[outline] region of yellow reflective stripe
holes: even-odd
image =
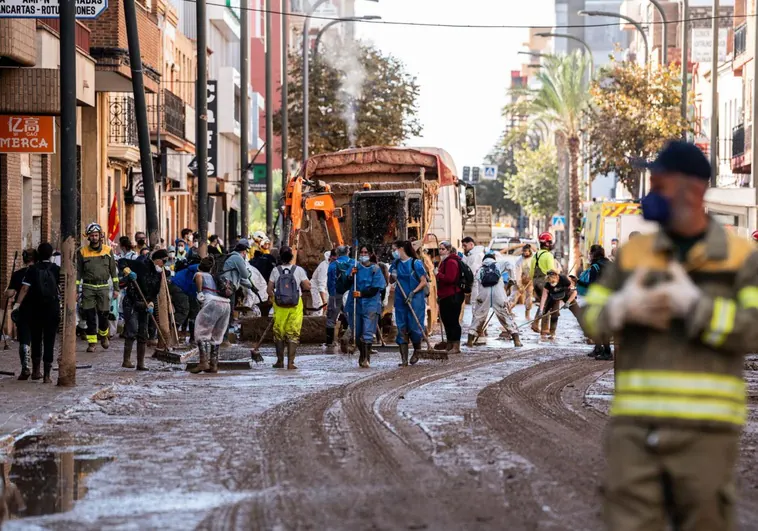
[[[98,335],[104,337],[108,336],[109,332],[109,330],[98,330]]]
[[[665,371],[625,371],[617,373],[616,390],[619,394],[630,392],[635,393],[658,393],[668,395],[706,396],[730,399],[740,402],[745,402],[746,385],[743,379],[731,376],[702,373],[685,373]],[[662,396],[663,400],[668,399]]]
[[[88,335],[86,336],[88,344],[92,344],[97,343],[97,335]]]
[[[737,306],[733,300],[719,297],[714,298],[712,317],[709,329],[705,330],[702,337],[703,342],[709,345],[719,347],[725,343],[728,335],[734,330]]]
[[[740,306],[744,308],[758,308],[758,287],[749,286],[741,289],[738,293],[737,298]]]
[[[85,284],[87,283],[83,284],[85,287],[96,288],[106,288],[110,287],[110,284],[97,284],[99,285],[91,284]]]
[[[582,320],[584,324],[585,329],[589,336],[596,336],[598,329],[598,322],[599,316],[603,308],[603,305],[593,305],[587,307],[584,314]]]
[[[610,289],[600,285],[594,284],[591,285],[585,298],[588,305],[597,305],[601,306],[605,304],[613,293]]]
[[[114,277],[110,280],[112,280],[112,282],[117,284],[119,282],[119,278],[118,277]]]
[[[81,280],[77,280],[76,283],[77,286],[81,284]]]
[[[746,404],[738,404],[732,401],[712,398],[674,398],[668,397],[664,399],[658,396],[615,395],[610,411],[612,416],[637,416],[661,418],[674,418],[688,420],[697,420],[725,422],[740,425],[744,424],[746,417]]]

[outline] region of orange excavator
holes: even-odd
[[[300,233],[311,231],[309,212],[316,212],[318,219],[328,236],[330,244],[334,246],[345,245],[339,221],[343,216],[342,208],[336,207],[330,186],[322,181],[309,180],[299,176],[288,182],[285,195],[284,218],[287,222],[288,227],[285,227],[285,232],[288,236],[288,242],[295,256],[298,250]],[[309,225],[304,228],[303,224],[307,220]]]

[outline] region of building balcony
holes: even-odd
[[[109,129],[108,146],[108,156],[110,157],[137,163],[140,159],[134,99],[132,95],[123,93],[111,93],[108,99],[108,125]]]
[[[751,127],[746,128],[743,123],[733,128],[732,135],[732,149],[731,168],[734,173],[750,173],[751,166],[750,161],[751,153],[747,141],[752,133]]]
[[[148,95],[147,101],[148,120],[152,139],[156,139],[158,132],[158,124],[160,120],[161,143],[165,142],[177,149],[184,150],[187,141],[185,137],[187,116],[184,101],[167,89],[163,89],[160,93]],[[194,115],[189,118],[194,120]]]
[[[77,48],[89,56],[90,53],[90,29],[79,21],[77,21],[75,31],[75,43]],[[42,27],[53,32],[59,36],[60,32],[60,21],[56,18],[46,18],[44,19],[37,19],[37,27]]]
[[[0,56],[3,66],[35,66],[35,58],[37,54],[35,34],[35,21],[31,19],[2,18],[0,21]]]
[[[732,68],[735,75],[741,75],[743,67],[751,58],[751,54],[747,53],[747,24],[743,23],[734,29],[733,39],[734,59]]]

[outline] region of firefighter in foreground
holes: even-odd
[[[728,232],[704,212],[704,199],[711,173],[710,165],[700,150],[692,144],[676,141],[669,143],[649,167],[652,173],[650,193],[642,200],[643,216],[661,225],[659,233],[638,236],[620,249],[615,262],[589,290],[583,320],[585,331],[597,342],[605,342],[612,334],[619,348],[616,365],[616,384],[606,445],[607,469],[604,492],[607,526],[614,531],[667,529],[669,523],[683,531],[721,531],[735,528],[735,488],[733,472],[738,456],[740,432],[746,417],[746,386],[742,376],[744,354],[758,350],[758,255],[752,242]]]
[[[119,293],[119,285],[118,272],[115,259],[111,248],[103,243],[103,235],[101,226],[96,223],[90,223],[86,229],[86,234],[89,244],[77,251],[77,284],[80,295],[80,307],[85,317],[87,324],[87,330],[86,334],[88,345],[87,352],[94,352],[99,338],[103,350],[109,348],[109,316],[111,305],[111,289],[110,282],[114,283],[112,297],[117,300]]]

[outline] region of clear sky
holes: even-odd
[[[409,145],[441,147],[451,153],[458,167],[481,164],[505,126],[500,111],[505,104],[511,69],[518,69],[524,57],[517,55],[528,35],[526,29],[467,29],[433,28],[358,23],[357,33],[360,38],[373,41],[378,47],[404,61],[409,71],[417,76],[420,86],[419,115],[423,128],[422,137],[408,141]],[[468,24],[550,25],[554,23],[554,2],[549,0],[381,0],[377,3],[356,0],[358,14],[377,14],[384,20]]]

